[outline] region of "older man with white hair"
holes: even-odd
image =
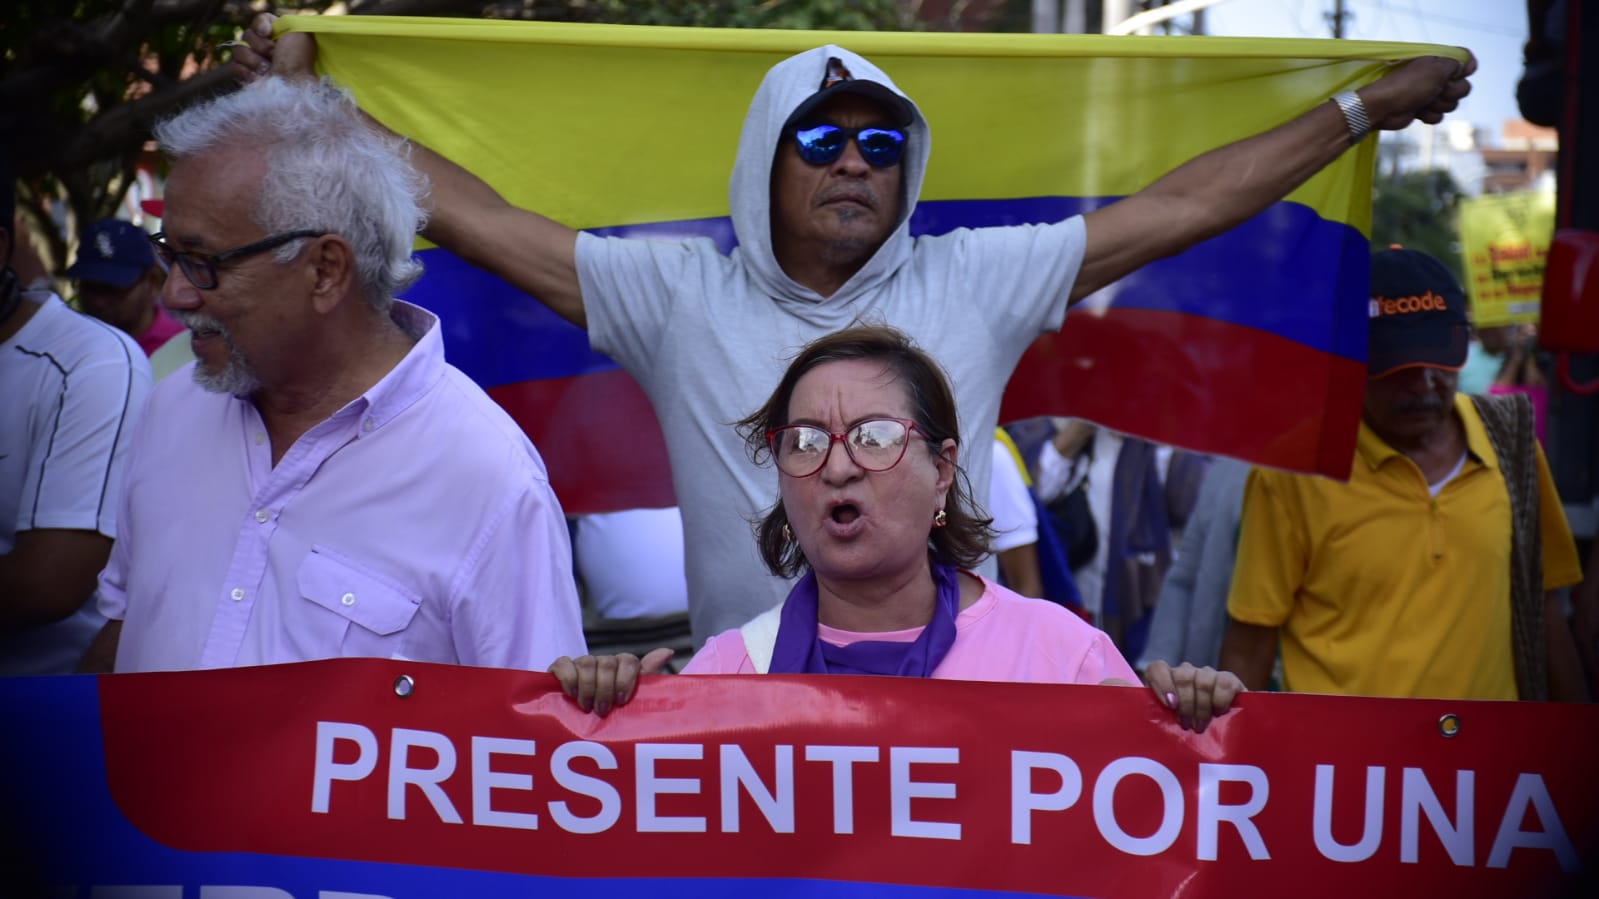
[[[445,359],[438,319],[394,298],[418,273],[410,252],[426,187],[399,143],[365,128],[350,97],[326,84],[270,80],[191,109],[157,127],[157,138],[173,161],[156,248],[171,270],[162,301],[192,331],[193,375],[162,381],[135,436],[120,502],[125,529],[100,580],[100,610],[112,621],[101,649],[115,641],[117,671],[207,668],[363,656],[542,670],[556,657],[584,649],[565,520],[536,449],[497,405]]]

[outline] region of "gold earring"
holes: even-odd
[[[790,527],[786,522],[782,527],[782,532],[785,543],[792,543],[794,538]]]
[[[947,515],[944,509],[940,509],[936,513],[933,519],[933,524],[935,528],[945,527],[947,523]]]

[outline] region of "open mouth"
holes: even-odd
[[[850,524],[860,517],[859,509],[853,504],[845,503],[836,506],[831,509],[829,514],[832,521],[839,524]]]

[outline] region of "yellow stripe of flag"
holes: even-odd
[[[930,122],[934,147],[923,200],[1125,195],[1205,150],[1269,128],[1376,77],[1389,63],[1427,54],[1465,59],[1465,50],[1430,45],[1321,40],[732,30],[383,17],[300,17],[281,18],[281,29],[316,32],[323,71],[353,90],[364,108],[390,127],[427,145],[481,176],[515,203],[581,228],[727,215],[727,182],[745,109],[766,69],[790,54],[828,42],[848,47],[878,62],[921,107]],[[1368,141],[1290,196],[1328,218],[1368,230],[1374,141]]]

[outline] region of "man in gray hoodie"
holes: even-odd
[[[789,357],[810,340],[859,320],[882,321],[904,330],[944,365],[956,390],[963,428],[961,460],[980,504],[987,502],[991,441],[1005,384],[1025,348],[1041,333],[1060,329],[1069,305],[1138,268],[1234,227],[1286,195],[1375,128],[1398,129],[1417,119],[1435,123],[1466,94],[1474,65],[1436,57],[1414,60],[1275,129],[1200,156],[1122,201],[1055,224],[970,229],[913,238],[908,230],[930,156],[928,126],[918,107],[874,64],[838,46],[821,46],[772,67],[755,94],[744,124],[730,188],[732,219],[739,246],[726,256],[706,238],[670,243],[593,236],[509,204],[475,175],[418,146],[413,162],[433,181],[427,238],[534,296],[588,333],[592,347],[618,360],[650,396],[666,438],[684,529],[691,616],[696,644],[781,602],[791,585],[766,573],[748,525],[777,500],[777,475],[753,465],[730,425],[764,402]],[[235,51],[234,70],[243,81],[266,75],[313,78],[315,43],[303,32],[270,39],[272,16],[262,15]]]

